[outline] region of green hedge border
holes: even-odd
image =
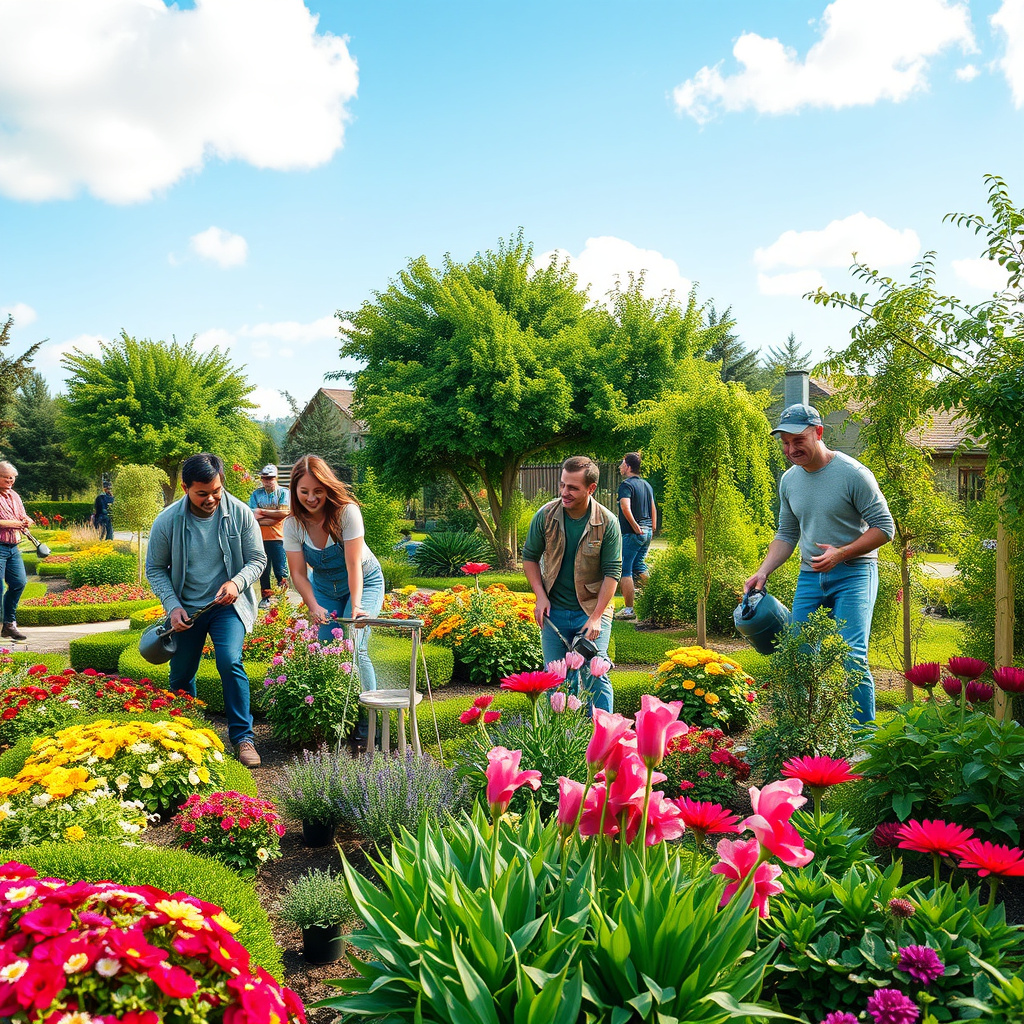
[[[54,515],[61,515],[65,521],[81,523],[88,521],[94,510],[94,502],[31,500],[24,502],[25,508],[29,516],[37,520],[41,515],[52,521]],[[50,529],[61,529],[66,528],[65,524],[51,524]]]
[[[26,607],[23,602],[18,609],[18,623],[23,626],[51,626],[113,621],[127,619],[132,612],[151,606],[158,602],[151,598],[132,601],[125,601],[106,604],[89,604],[52,607]]]
[[[89,667],[105,673],[117,673],[120,655],[127,648],[137,644],[142,634],[142,630],[118,630],[95,633],[72,639],[69,644],[69,656],[71,666],[79,672]]]
[[[61,653],[47,653],[43,654],[30,651],[12,651],[15,664],[26,664],[30,666],[37,664],[42,664],[46,665],[51,674],[59,673],[69,667],[69,661],[67,656]]]
[[[47,561],[39,561],[35,571],[40,577],[61,578],[66,578],[70,567],[70,563],[51,563]]]
[[[46,843],[38,846],[9,849],[0,853],[3,860],[12,860],[33,866],[43,877],[59,877],[69,881],[83,880],[93,882],[109,880],[122,885],[151,885],[172,893],[183,892],[222,907],[241,928],[235,937],[249,950],[252,962],[262,967],[280,981],[284,975],[281,951],[275,942],[269,917],[261,905],[252,884],[221,863],[180,849],[123,846],[110,843],[83,843],[73,844]]]

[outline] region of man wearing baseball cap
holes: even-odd
[[[276,576],[279,587],[288,580],[288,569],[283,540],[283,522],[289,513],[289,492],[278,486],[278,467],[269,463],[260,471],[261,487],[256,489],[249,497],[249,506],[253,510],[261,531],[267,562],[261,578],[261,600],[259,605],[261,609],[268,607],[273,593],[271,586],[271,568]]]
[[[799,541],[801,564],[792,611],[793,622],[804,622],[816,608],[827,607],[841,624],[839,631],[850,648],[846,670],[861,677],[853,693],[859,723],[871,722],[875,714],[874,682],[867,661],[871,621],[878,587],[877,549],[893,538],[895,527],[885,499],[872,473],[860,462],[841,452],[830,450],[823,441],[823,421],[817,409],[810,405],[796,404],[785,408],[773,433],[779,438],[786,458],[792,464],[779,481],[780,506],[777,532],[758,571],[744,583],[744,592],[764,588],[771,573],[789,559]]]

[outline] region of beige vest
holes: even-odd
[[[589,506],[589,522],[577,547],[574,569],[574,580],[577,599],[588,616],[596,611],[598,594],[605,578],[601,568],[601,555],[606,529],[615,516],[612,512],[591,498]],[[565,550],[564,509],[559,498],[542,507],[545,548],[539,565],[545,590],[548,594],[558,576]],[[613,601],[609,603],[603,614],[610,617],[613,610]]]

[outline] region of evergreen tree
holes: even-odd
[[[708,312],[705,336],[712,341],[703,356],[708,362],[721,362],[720,376],[723,382],[735,382],[744,384],[748,390],[752,392],[770,387],[771,377],[760,364],[756,353],[746,347],[734,330],[736,323],[729,308],[719,315],[712,303]]]
[[[14,423],[4,417],[10,413],[15,394],[19,386],[26,382],[31,371],[30,362],[42,343],[36,343],[16,359],[7,358],[1,351],[10,344],[10,334],[14,324],[14,318],[9,316],[0,329],[0,448],[4,445],[7,439],[7,433]]]
[[[292,464],[304,455],[315,454],[324,459],[340,478],[350,482],[352,477],[348,439],[339,426],[338,413],[332,402],[320,393],[292,432],[287,435],[282,451],[284,460]]]
[[[809,371],[812,363],[811,352],[797,341],[792,331],[784,344],[769,347],[763,358],[763,364],[765,369],[774,374],[782,373],[788,370],[800,370]]]

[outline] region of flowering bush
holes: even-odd
[[[234,936],[240,927],[219,907],[183,893],[170,894],[150,886],[121,886],[111,882],[65,882],[59,879],[38,880],[33,868],[10,862],[0,868],[0,1017],[21,1024],[39,1021],[69,1024],[157,1024],[161,1021],[190,1022],[305,1022],[301,1000],[260,968],[251,971],[248,952]]]
[[[693,646],[666,651],[666,659],[653,674],[655,692],[664,700],[683,702],[683,717],[687,722],[700,726],[717,726],[731,732],[745,730],[753,721],[757,712],[757,695],[754,680],[744,672],[737,662],[725,656],[701,647]]]
[[[148,586],[128,583],[115,584],[117,585],[84,586],[25,600],[21,604],[30,607],[60,607],[97,604],[109,604],[144,600],[154,596]]]
[[[273,803],[231,791],[212,793],[205,797],[192,793],[173,820],[175,845],[214,857],[234,868],[246,871],[256,870],[261,864],[280,856],[280,838],[286,833]]]
[[[77,713],[77,692],[63,675],[51,676],[46,666],[36,665],[16,677],[13,673],[0,675],[0,680],[7,682],[18,678],[21,682],[15,685],[8,685],[0,694],[0,743],[13,744],[23,735],[39,735],[61,726]]]
[[[287,645],[286,631],[294,628],[297,618],[289,601],[286,589],[278,594],[268,610],[260,613],[252,629],[246,634],[243,642],[242,655],[244,660],[268,662],[276,655],[283,653]],[[215,658],[213,643],[208,638],[203,649],[204,658]],[[160,617],[164,616],[161,610]]]
[[[357,682],[353,676],[351,659],[353,642],[344,637],[344,631],[340,626],[333,629],[334,642],[329,644],[319,642],[317,627],[300,618],[284,632],[285,649],[271,659],[271,669],[263,685],[269,691],[266,712],[275,737],[291,744],[305,744],[334,741],[346,735],[354,725],[358,711]]]
[[[23,769],[12,779],[0,779],[0,798],[45,792],[54,797],[68,795],[76,789],[90,790],[106,779],[125,799],[142,801],[147,809],[157,813],[181,802],[190,793],[203,787],[216,787],[223,779],[223,743],[210,728],[196,728],[190,719],[182,717],[160,722],[135,721],[117,723],[104,719],[85,725],[71,726],[51,736],[37,739]]]
[[[660,770],[666,775],[665,792],[674,796],[685,796],[697,800],[728,804],[734,803],[738,795],[738,784],[746,782],[750,774],[750,768],[745,759],[735,754],[733,741],[725,736],[721,729],[691,729],[684,735],[676,738],[670,743]]]

